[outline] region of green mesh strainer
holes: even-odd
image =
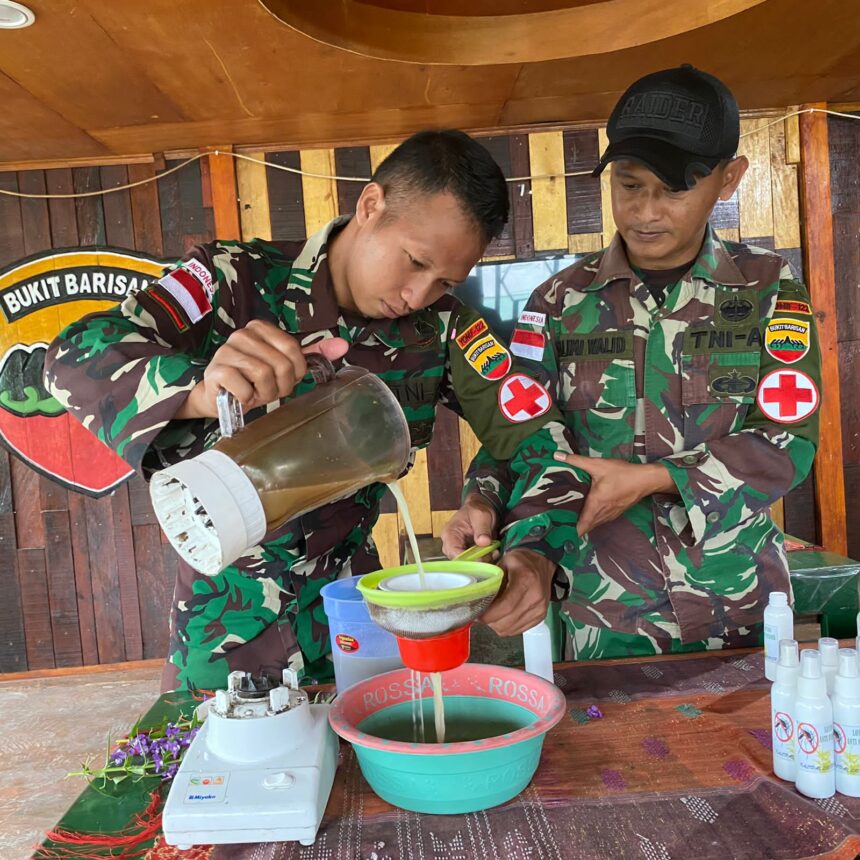
[[[424,563],[426,589],[421,590],[417,565],[407,565],[385,569],[366,575],[359,580],[357,587],[365,600],[372,620],[384,629],[398,637],[412,639],[434,638],[470,624],[490,606],[501,586],[503,571],[496,565],[469,560],[489,554],[500,546],[497,542],[486,547],[473,547],[453,560]]]

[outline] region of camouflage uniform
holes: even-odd
[[[156,283],[108,311],[93,314],[68,327],[51,346],[46,357],[46,383],[51,393],[95,435],[146,476],[178,460],[200,453],[219,438],[217,419],[172,420],[181,403],[200,380],[211,357],[233,332],[255,319],[271,321],[306,345],[336,335],[351,344],[343,363],[361,366],[379,375],[397,396],[409,422],[413,452],[430,441],[437,402],[463,414],[492,453],[542,472],[535,460],[553,447],[524,442],[533,433],[538,441],[561,425],[544,424],[561,417],[552,407],[518,424],[502,418],[497,391],[511,369],[511,356],[476,313],[447,294],[429,308],[396,320],[365,320],[338,310],[330,279],[325,246],[331,233],[348,220],[338,218],[305,243],[217,242],[200,246]],[[222,686],[229,671],[238,668],[276,674],[288,664],[303,668],[307,678],[330,678],[328,626],[319,592],[333,578],[378,570],[379,559],[370,537],[386,487],[376,482],[347,499],[321,507],[272,532],[236,564],[209,578],[182,565],[174,596],[169,661],[164,686]],[[295,388],[297,396],[314,386],[309,375]],[[250,421],[267,411],[261,408],[245,416]]]
[[[579,490],[564,507],[549,506],[544,516],[546,554],[564,566],[570,579],[562,610],[577,657],[582,659],[750,644],[746,632],[756,633],[769,592],[790,588],[782,534],[771,518],[769,507],[808,475],[817,446],[820,361],[814,319],[805,287],[794,279],[787,263],[773,252],[722,240],[709,228],[702,248],[690,271],[668,289],[661,307],[631,267],[618,234],[608,248],[586,257],[535,290],[515,331],[511,349],[543,375],[563,413],[577,453],[639,463],[660,462],[667,467],[680,495],[653,495],[638,502],[615,521],[596,527],[580,541],[574,528],[590,478],[579,472]],[[496,504],[515,508],[525,487],[514,468],[512,475],[483,451],[471,466],[466,493],[478,483]],[[537,520],[507,526],[507,539],[525,546]]]

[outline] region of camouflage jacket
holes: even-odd
[[[231,333],[254,319],[268,320],[297,337],[303,346],[336,335],[351,343],[343,362],[366,368],[380,376],[397,396],[408,420],[414,450],[429,443],[438,402],[465,417],[483,443],[499,458],[512,458],[537,477],[546,468],[559,473],[551,459],[552,446],[532,444],[560,427],[560,416],[546,393],[538,408],[506,416],[500,405],[500,392],[518,379],[509,353],[478,314],[448,294],[428,308],[393,321],[352,318],[338,308],[330,280],[326,250],[329,234],[347,222],[341,217],[303,243],[263,242],[216,242],[196,247],[161,279],[109,311],[92,314],[69,326],[52,344],[45,359],[48,390],[95,435],[146,476],[171,463],[198,454],[220,438],[217,419],[173,420],[178,407],[202,377],[207,363]],[[375,556],[369,536],[386,487],[374,483],[351,497],[317,509],[269,534],[234,567],[263,583],[263,603],[280,605],[276,612],[258,612],[258,624],[244,619],[241,634],[222,629],[227,586],[200,584],[197,601],[211,591],[213,606],[205,611],[226,645],[239,638],[246,642],[261,632],[267,621],[289,612],[304,654],[314,660],[327,651],[327,630],[318,591],[326,582],[350,570],[350,560],[357,555],[364,561],[352,565],[353,574],[372,571]],[[299,396],[315,384],[308,375],[294,391]],[[530,495],[525,493],[523,512],[531,516]],[[262,408],[245,416],[250,421],[266,411]]]
[[[541,374],[563,412],[576,451],[582,455],[665,464],[678,492],[644,498],[616,520],[596,528],[580,541],[574,527],[589,478],[579,473],[581,491],[568,504],[548,507],[543,523],[556,557],[569,574],[570,591],[565,609],[581,623],[646,636],[652,625],[687,643],[760,622],[769,591],[790,589],[782,534],[771,518],[769,507],[808,475],[817,446],[820,362],[815,323],[806,288],[794,278],[785,260],[767,250],[721,240],[710,227],[693,268],[668,290],[661,307],[630,266],[619,235],[605,250],[589,255],[539,287],[530,297],[512,338],[512,350]],[[467,490],[480,487],[497,502],[515,508],[525,487],[514,468],[509,472],[482,451],[471,468]],[[513,521],[506,530],[512,543],[527,539],[523,526]]]

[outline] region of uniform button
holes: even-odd
[[[699,455],[693,454],[686,454],[682,459],[684,464],[691,465],[696,465],[699,461]]]
[[[531,527],[529,531],[529,536],[539,537],[544,535],[547,530],[545,526],[537,525]]]
[[[708,514],[706,518],[709,523],[714,523],[720,520],[720,513],[713,511]]]
[[[565,541],[563,545],[563,549],[565,553],[571,554],[577,551],[578,546],[575,542],[571,541]]]

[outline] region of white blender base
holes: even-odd
[[[221,758],[212,752],[207,741],[211,720],[207,718],[185,755],[171,787],[163,813],[162,826],[165,842],[184,850],[195,845],[295,841],[305,845],[313,845],[332,787],[338,758],[338,740],[328,724],[329,705],[305,705],[311,711],[311,729],[298,745],[279,760],[274,758],[245,763]]]

